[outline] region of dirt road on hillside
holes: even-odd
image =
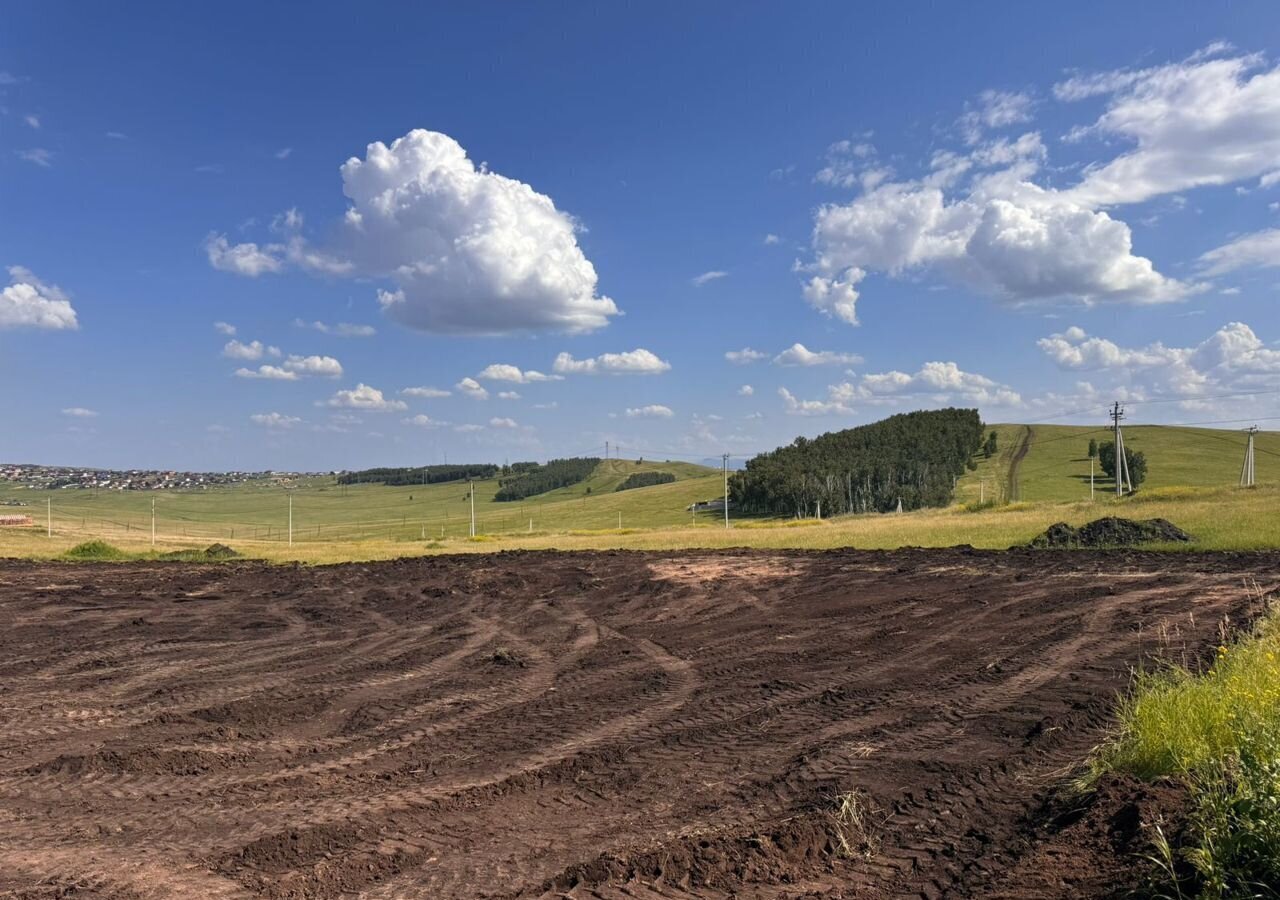
[[[0,564],[0,897],[825,897],[938,896],[1079,897],[1105,894],[1108,869],[1046,851],[1037,817],[1063,773],[1096,743],[1131,666],[1153,651],[1200,653],[1224,615],[1248,616],[1247,577],[1268,588],[1280,581],[1280,557],[951,551],[513,553],[314,568],[234,566]],[[868,812],[864,830],[833,821],[834,798],[849,791]]]

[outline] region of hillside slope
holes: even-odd
[[[1006,424],[990,426],[999,435],[1000,450],[995,458],[979,461],[977,470],[966,474],[957,486],[957,502],[976,502],[981,481],[985,480],[988,500],[993,489],[1000,491],[999,499],[1017,499],[1028,502],[1088,500],[1090,489],[1090,463],[1087,454],[1089,440],[1111,441],[1111,430],[1103,426],[1028,425]],[[1150,471],[1144,489],[1179,487],[1220,487],[1238,484],[1247,438],[1243,431],[1175,426],[1134,425],[1123,429],[1127,448],[1145,453]],[[1260,484],[1280,476],[1280,432],[1258,432],[1255,447],[1257,479]],[[1017,490],[1009,491],[1013,457],[1022,438],[1027,440],[1027,453],[1016,468]],[[1114,483],[1095,467],[1095,491],[1114,491]]]

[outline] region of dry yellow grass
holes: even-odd
[[[1024,544],[1052,523],[1063,520],[1075,526],[1104,515],[1167,518],[1195,536],[1191,548],[1221,550],[1280,548],[1280,518],[1274,514],[1280,501],[1280,489],[1263,487],[1247,490],[1235,488],[1185,488],[1149,491],[1122,501],[1107,498],[1091,503],[1022,503],[970,513],[961,507],[901,514],[852,516],[798,525],[793,520],[744,521],[727,530],[711,524],[668,528],[583,530],[436,540],[381,539],[287,543],[279,540],[235,540],[234,547],[245,555],[275,561],[297,561],[316,564],[448,553],[485,553],[510,549],[664,549],[741,547],[813,549],[848,547],[885,549],[906,546],[938,547],[966,544],[982,548],[1001,549]],[[0,556],[54,558],[85,539],[100,538],[130,552],[150,552],[149,537],[136,531],[82,531],[68,523],[56,529],[51,539],[39,528],[0,529]],[[192,538],[161,534],[155,549],[161,552],[203,546]]]

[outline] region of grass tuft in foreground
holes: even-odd
[[[122,561],[135,558],[134,554],[128,553],[109,543],[99,540],[90,540],[76,545],[65,551],[62,555],[64,559],[79,561]]]
[[[838,855],[848,858],[858,857],[871,859],[879,849],[878,825],[882,824],[883,814],[869,797],[858,791],[847,791],[836,796],[830,814]]]
[[[128,551],[101,540],[92,540],[78,544],[63,552],[59,557],[64,560],[80,562],[116,562],[158,560],[178,562],[215,562],[242,558],[240,553],[225,545],[217,543],[203,549],[183,549],[158,553],[154,551]]]
[[[1175,848],[1162,830],[1154,829],[1155,855],[1164,882],[1154,891],[1161,896],[1219,898],[1280,896],[1280,611],[1272,610],[1240,641],[1219,645],[1212,663],[1200,673],[1174,666],[1139,675],[1133,693],[1119,708],[1119,731],[1115,739],[1095,752],[1087,782],[1112,772],[1134,775],[1145,780],[1172,778],[1186,785],[1191,800],[1186,826]]]

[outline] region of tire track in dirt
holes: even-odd
[[[1130,667],[1151,652],[1198,654],[1222,617],[1250,614],[1243,579],[1280,580],[1280,557],[954,551],[517,554],[300,569],[251,566],[75,566],[0,562],[0,614],[13,623],[0,644],[0,886],[68,885],[89,896],[442,897],[582,897],[983,896],[991,883],[1013,896],[1030,820],[1060,774],[1094,744]],[[832,853],[831,797],[855,789],[885,812],[876,854],[847,860]]]

